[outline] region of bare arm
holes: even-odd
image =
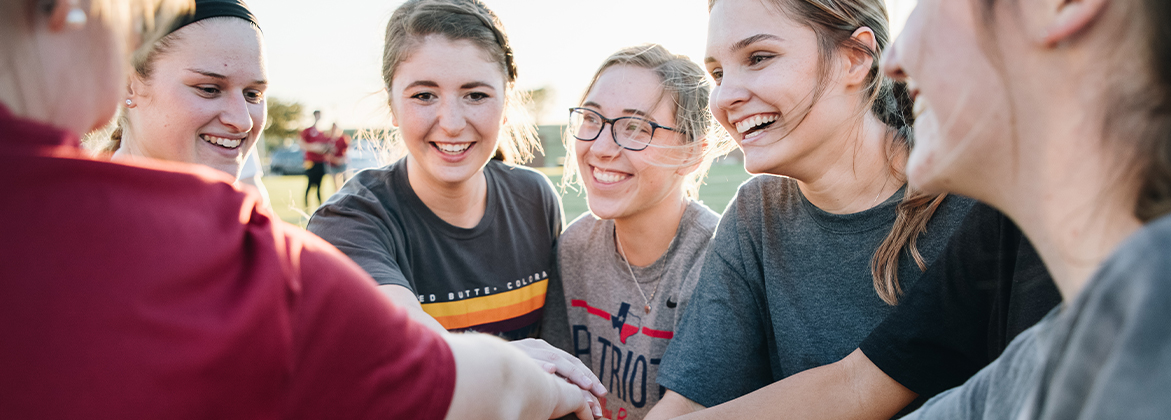
[[[406,309],[411,319],[416,321],[435,331],[445,334],[447,333],[446,329],[437,321],[423,310],[417,298],[411,290],[403,286],[391,284],[381,285],[377,288],[381,293],[392,301],[395,305]]]
[[[509,343],[510,345],[526,354],[543,369],[550,373],[555,373],[570,380],[585,390],[589,390],[599,397],[604,396],[607,392],[593,372],[578,359],[561,350],[554,347],[542,340],[527,339]],[[446,329],[437,321],[423,310],[421,305],[412,291],[400,285],[382,285],[377,288],[396,305],[406,309],[410,317],[431,329],[442,334],[447,334]]]
[[[737,399],[681,418],[686,420],[735,418],[852,419],[888,419],[914,400],[918,395],[888,376],[868,359],[862,351],[857,349],[844,359],[835,363],[804,371]]]
[[[706,408],[673,391],[668,390],[656,405],[652,409],[645,418],[645,420],[663,420],[675,418],[690,413],[702,410]]]
[[[575,413],[580,420],[591,420],[601,416],[601,409],[597,402],[588,392],[558,377],[543,371],[524,354],[498,338],[479,334],[444,334],[445,338],[455,358],[457,374],[455,391],[446,419],[545,419],[556,418]]]

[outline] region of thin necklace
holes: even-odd
[[[649,303],[654,297],[661,282],[657,282],[654,289],[651,294],[649,300],[648,298],[641,288],[634,274],[630,264],[625,254],[619,239],[616,226],[615,227],[614,232],[616,245],[619,252],[622,257],[628,271],[641,296],[644,301],[644,310],[646,314],[649,314],[651,308]]]

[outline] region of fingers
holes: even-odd
[[[567,379],[582,389],[589,391],[598,397],[605,396],[607,392],[605,388],[591,370],[578,359],[561,350],[554,347],[542,340],[532,339],[527,339],[512,342],[515,346],[523,351],[540,364],[542,368],[551,373],[555,373]]]

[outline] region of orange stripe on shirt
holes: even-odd
[[[543,307],[545,300],[548,280],[542,280],[512,291],[451,302],[422,304],[423,310],[433,317],[446,329],[462,329],[484,324],[503,321],[521,316]]]

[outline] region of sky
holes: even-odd
[[[702,64],[707,24],[706,0],[483,0],[503,22],[513,47],[519,74],[518,89],[548,88],[552,95],[545,112],[535,117],[540,124],[559,124],[566,120],[567,112],[561,112],[576,104],[597,67],[610,54],[622,48],[643,43],[659,43],[674,53],[686,55]],[[389,126],[389,115],[381,79],[381,56],[385,24],[401,0],[335,0],[328,2],[304,0],[247,0],[258,19],[265,39],[269,79],[268,97],[302,103],[309,109],[321,109],[325,124],[335,122],[344,128],[376,128]],[[887,0],[893,33],[897,34],[917,0]]]

